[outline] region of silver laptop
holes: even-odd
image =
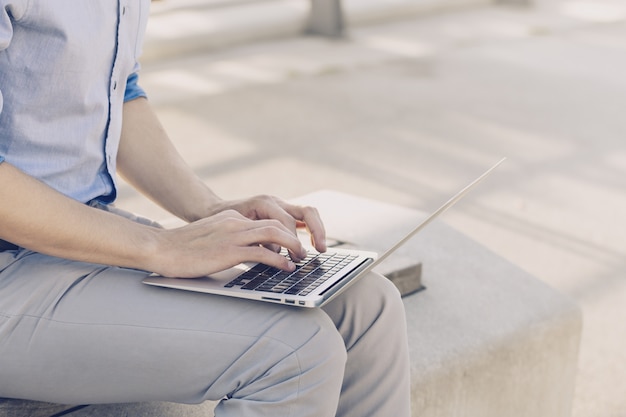
[[[150,285],[283,304],[301,307],[320,307],[346,289],[360,277],[370,271],[437,217],[457,202],[469,191],[495,170],[505,159],[503,158],[456,194],[380,256],[373,252],[358,250],[335,248],[330,248],[324,253],[311,252],[304,260],[298,263],[295,271],[289,272],[257,263],[245,263],[209,276],[197,278],[168,278],[153,274],[142,282]]]

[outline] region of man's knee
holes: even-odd
[[[310,416],[330,416],[335,414],[344,377],[347,355],[343,340],[333,324],[323,312],[319,310],[309,312],[287,311],[281,320],[259,339],[255,347],[251,349],[255,351],[250,359],[259,366],[257,377],[251,378],[228,396],[229,400],[222,403],[219,407],[229,411],[225,415],[253,415],[252,406],[258,413],[260,407],[267,410],[267,414],[280,415],[287,410],[299,410],[293,415]],[[247,364],[245,374],[251,373]]]
[[[326,372],[335,373],[342,373],[346,360],[347,355],[345,345],[333,322],[320,309],[300,314],[296,312],[292,315],[288,313],[287,326],[292,330],[282,330],[282,338],[294,348],[294,353],[298,358],[299,365],[303,373],[315,368],[326,369]],[[293,333],[297,333],[297,337],[292,338]]]
[[[377,316],[382,313],[389,315],[404,315],[404,308],[400,294],[398,290],[392,282],[383,276],[376,273],[371,273],[362,278],[335,300],[328,304],[324,308],[335,321],[338,313],[342,315],[351,310],[355,310],[365,312],[369,312]]]

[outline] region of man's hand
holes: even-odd
[[[285,270],[291,271],[296,268],[292,261],[268,248],[268,244],[286,248],[296,256],[296,261],[306,256],[305,250],[293,232],[280,221],[271,219],[252,220],[233,210],[226,210],[217,214],[176,229],[158,231],[159,246],[155,254],[155,265],[150,269],[164,276],[191,278],[206,275],[220,271],[245,261],[259,262]]]
[[[261,195],[246,199],[230,201],[220,201],[210,208],[214,213],[229,209],[235,210],[250,219],[255,220],[276,219],[295,235],[297,227],[306,227],[311,237],[311,242],[314,248],[320,252],[326,252],[326,236],[324,226],[317,210],[312,207],[292,205],[274,196]],[[290,254],[296,257],[296,261],[300,259],[300,255],[296,253]]]

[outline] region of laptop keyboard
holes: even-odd
[[[239,287],[245,290],[262,291],[276,293],[307,295],[322,284],[330,277],[356,259],[356,255],[329,253],[315,253],[309,255],[303,260],[296,264],[296,269],[292,272],[284,271],[280,269],[262,264],[258,264],[225,285],[225,287]]]

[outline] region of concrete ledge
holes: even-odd
[[[59,417],[68,415],[72,417],[185,417],[211,417],[216,403],[208,402],[198,405],[186,405],[163,402],[145,403],[118,404],[91,405],[82,407],[29,401],[0,399],[0,417]]]
[[[214,415],[213,410],[216,404],[212,402],[208,402],[198,405],[189,405],[161,402],[156,402],[152,403],[118,404],[93,405],[70,414],[69,417],[210,417]]]
[[[420,254],[424,267],[424,280],[427,290],[406,300],[412,362],[413,413],[417,416],[439,417],[457,415],[461,409],[468,416],[546,417],[569,416],[571,412],[582,323],[581,310],[571,300],[442,223],[435,223],[413,242],[412,248]]]
[[[73,406],[48,403],[43,402],[25,401],[21,400],[0,398],[0,417],[49,417],[71,409],[73,408]]]

